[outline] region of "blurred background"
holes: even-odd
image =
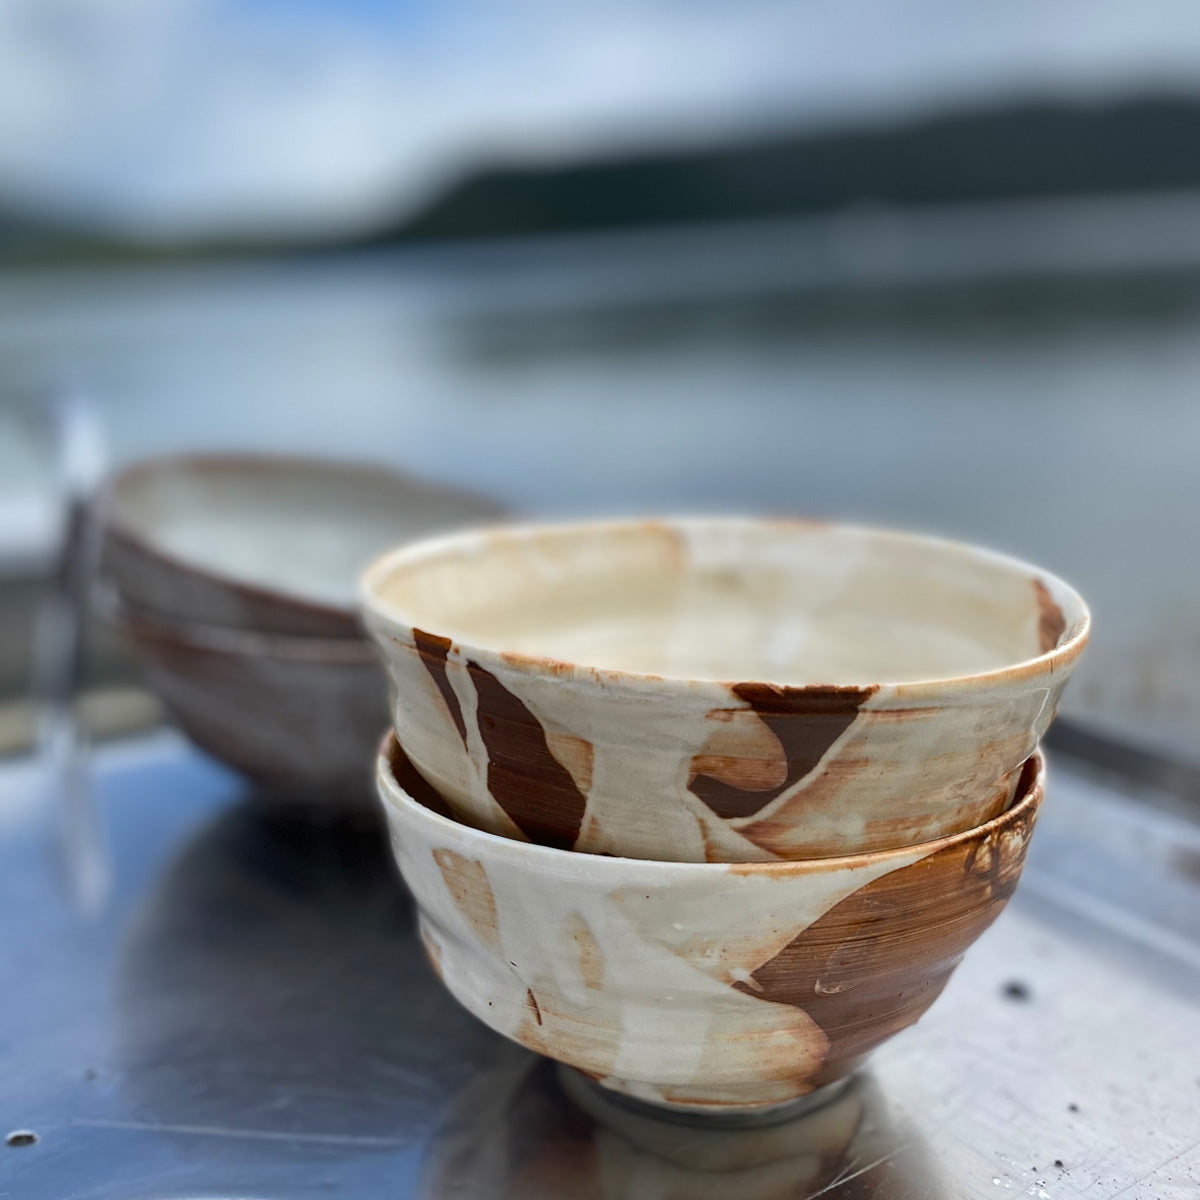
[[[98,417],[109,464],[184,447],[268,449],[373,459],[488,494],[522,513],[763,510],[837,516],[962,536],[1028,557],[1077,584],[1095,607],[1094,647],[1067,699],[1063,736],[1124,753],[1167,756],[1184,779],[1200,779],[1200,25],[1186,0],[1147,0],[1134,8],[1064,0],[1016,0],[990,9],[938,0],[863,0],[850,6],[759,0],[169,0],[0,0],[0,754],[28,744],[31,628],[62,535],[61,468],[44,415],[65,396],[84,398]],[[89,661],[90,716],[102,734],[154,718],[117,646],[98,638]]]

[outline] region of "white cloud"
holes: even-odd
[[[578,0],[446,0],[436,5],[373,5],[349,18],[337,2],[255,5],[246,0],[0,0],[0,192],[91,212],[151,235],[352,225],[411,201],[479,157],[509,152],[543,158],[603,146],[709,137],[776,120],[799,122],[881,113],[1016,90],[1094,92],[1139,81],[1188,83],[1200,62],[1200,33],[1190,1],[1148,0],[1132,9],[1080,0],[1012,0],[1004,5],[963,5],[960,0],[866,0],[845,5],[773,0],[643,0],[596,5]]]

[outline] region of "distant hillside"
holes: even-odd
[[[60,248],[72,239],[72,235],[62,229],[45,224],[20,211],[10,211],[0,208],[0,261],[28,258],[39,258]]]
[[[597,229],[827,212],[856,203],[878,202],[904,206],[1200,187],[1200,101],[1170,97],[1091,106],[1043,103],[929,118],[894,126],[775,138],[754,143],[548,167],[497,165],[474,173],[415,218],[378,233],[371,241],[492,236],[521,233]]]
[[[0,266],[123,262],[161,256],[160,252],[100,231],[93,230],[61,219],[44,219],[16,207],[0,208]],[[174,252],[167,250],[168,258]]]
[[[214,243],[176,247],[138,244],[86,229],[69,228],[0,207],[0,261],[108,261],[370,246],[420,241],[568,232],[830,212],[853,204],[876,203],[907,206],[1200,188],[1200,100],[1168,95],[1101,105],[1032,103],[832,132],[786,135],[753,142],[569,163],[553,167],[503,163],[483,164],[414,217],[385,223],[369,236],[307,242]]]

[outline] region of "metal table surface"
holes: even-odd
[[[3,986],[0,1076],[0,1196],[29,1200],[362,1197],[776,1198],[812,1195],[885,1199],[1018,1196],[1165,1199],[1200,1195],[1200,829],[1168,810],[1128,798],[1059,758],[1023,885],[1008,910],[976,946],[927,1018],[876,1053],[867,1072],[825,1110],[768,1131],[709,1131],[648,1120],[620,1111],[591,1115],[567,1099],[556,1070],[481,1027],[444,994],[417,951],[410,905],[377,835],[293,821],[249,797],[240,783],[166,734],[100,749],[91,767],[111,860],[112,890],[92,914],[73,904],[56,857],[53,806],[32,762],[0,769],[0,980]]]

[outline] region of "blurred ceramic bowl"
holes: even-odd
[[[483,830],[554,847],[659,860],[751,862],[846,854],[916,844],[977,826],[1008,806],[1022,763],[1035,751],[1088,636],[1089,614],[1078,593],[1054,576],[1007,557],[942,540],[800,521],[693,519],[505,528],[433,539],[394,551],[364,575],[365,623],[382,648],[393,681],[393,723],[407,756],[459,820]]]
[[[311,459],[252,455],[216,454],[152,458],[129,467],[110,480],[100,498],[103,568],[130,604],[168,619],[299,636],[360,637],[355,588],[361,570],[373,557],[399,541],[493,518],[499,511],[491,503],[454,489],[433,486],[381,468]]]
[[[366,640],[283,637],[164,620],[132,609],[110,592],[101,597],[101,609],[126,636],[141,667],[147,686],[158,696],[174,721],[197,746],[272,792],[328,810],[373,808],[371,770],[381,729],[387,726],[386,681],[373,648]]]
[[[568,1064],[612,1090],[651,1103],[712,1113],[783,1105],[847,1076],[883,1041],[915,1022],[937,997],[968,947],[998,915],[1017,885],[1043,792],[1041,756],[1028,761],[1012,808],[970,832],[909,848],[831,859],[748,864],[658,862],[573,853],[507,839],[466,826],[435,810],[438,804],[390,734],[376,768],[398,866],[418,905],[420,935],[434,969],[457,1000],[489,1026],[532,1050]]]

